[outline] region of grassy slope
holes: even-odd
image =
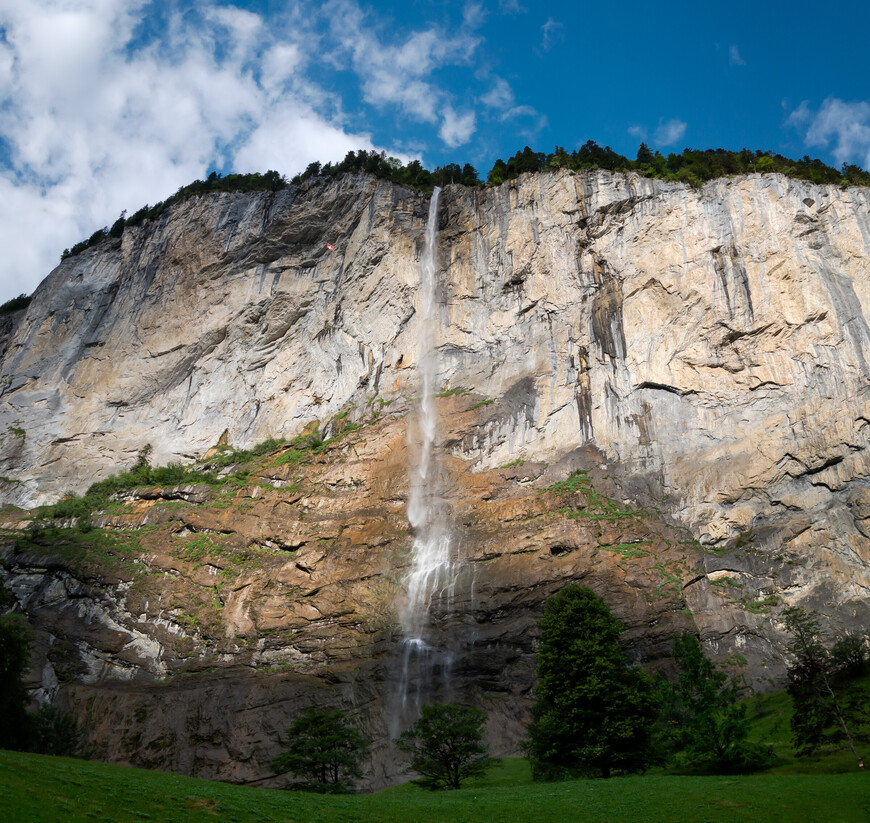
[[[778,760],[765,774],[825,774],[856,772],[856,759],[848,749],[832,752],[823,752],[813,756],[795,758],[790,727],[792,712],[792,700],[784,690],[753,696],[747,702],[748,708],[747,715],[752,725],[751,740],[771,745]],[[870,700],[870,676],[864,676],[858,681]],[[866,760],[870,759],[870,747],[860,743],[857,747]]]
[[[509,821],[515,823],[568,820],[661,823],[716,821],[867,822],[870,818],[870,785],[866,775],[770,775],[747,777],[639,777],[531,785],[524,761],[509,761],[489,778],[456,792],[428,792],[406,785],[372,795],[334,797],[234,786],[175,775],[85,761],[0,751],[0,819],[41,823],[45,821],[181,821],[216,820],[244,823],[251,821],[413,821],[423,823],[430,821]]]

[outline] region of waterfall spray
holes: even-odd
[[[431,616],[434,607],[449,611],[455,586],[456,562],[449,527],[440,495],[438,468],[435,447],[438,426],[436,402],[438,313],[437,308],[437,214],[440,189],[436,187],[431,198],[423,253],[421,259],[421,296],[419,328],[421,395],[418,417],[419,443],[410,443],[410,489],[408,516],[414,535],[410,569],[405,579],[406,598],[399,615],[403,638],[402,672],[399,685],[402,709],[411,701],[419,705],[422,688],[436,688],[439,680],[449,680],[450,655],[447,650],[438,648],[432,637]],[[416,687],[411,684],[412,666],[416,675]]]

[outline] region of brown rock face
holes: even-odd
[[[268,436],[293,437],[317,419],[337,438],[323,448],[276,451],[228,472],[225,483],[126,492],[88,533],[67,529],[21,537],[22,515],[8,514],[3,580],[40,633],[33,689],[74,707],[90,723],[92,743],[110,758],[236,780],[261,779],[295,710],[309,703],[346,706],[378,742],[370,780],[379,785],[395,773],[386,742],[403,718],[396,704],[398,619],[411,541],[407,521],[407,429],[417,388],[419,259],[427,205],[420,195],[359,175],[268,194],[220,194],[184,201],[163,216],[63,263],[41,284],[27,310],[0,328],[0,492],[6,502],[34,506],[130,466],[147,442],[156,464],[193,460],[220,443],[246,448]],[[794,603],[821,609],[837,628],[870,626],[870,416],[870,201],[867,189],[819,187],[771,175],[710,182],[700,191],[630,176],[559,171],[477,191],[448,186],[441,198],[439,341],[442,429],[443,502],[465,563],[449,608],[436,602],[432,617],[453,657],[450,691],[436,681],[432,693],[478,703],[488,709],[497,752],[516,751],[533,680],[535,624],[547,596],[571,580],[589,583],[627,624],[626,647],[633,661],[665,668],[673,634],[696,626],[711,655],[761,684],[782,674],[780,608]]]
[[[10,541],[5,551],[4,583],[38,631],[35,687],[80,714],[96,752],[111,760],[231,780],[264,780],[287,726],[301,707],[310,704],[347,707],[376,744],[368,785],[383,785],[397,775],[388,740],[412,713],[400,707],[397,615],[412,541],[405,513],[408,486],[405,453],[410,404],[400,401],[380,412],[360,408],[326,427],[334,436],[316,449],[288,446],[224,470],[224,484],[133,490],[99,516],[92,531],[59,528]],[[479,704],[490,713],[493,748],[501,755],[518,751],[533,685],[536,624],[547,596],[575,580],[601,593],[626,626],[626,649],[632,661],[666,669],[673,635],[697,629],[720,664],[758,678],[778,676],[769,617],[780,587],[787,587],[788,560],[766,558],[763,577],[753,569],[753,550],[711,555],[684,530],[666,523],[652,501],[627,500],[598,452],[580,449],[553,466],[519,460],[505,467],[473,473],[462,459],[449,456],[449,445],[469,437],[511,401],[511,393],[489,403],[473,395],[455,395],[439,401],[445,427],[441,443],[444,502],[463,564],[451,602],[436,601],[432,616],[442,647],[454,657],[449,679],[411,685],[427,699],[458,699]]]

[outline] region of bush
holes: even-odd
[[[80,753],[82,731],[75,718],[70,712],[64,712],[51,705],[45,705],[30,716],[30,732],[29,749],[37,753],[59,756],[74,756]]]

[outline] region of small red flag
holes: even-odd
[[[327,243],[327,248],[330,250],[334,250],[334,246],[331,244]]]

